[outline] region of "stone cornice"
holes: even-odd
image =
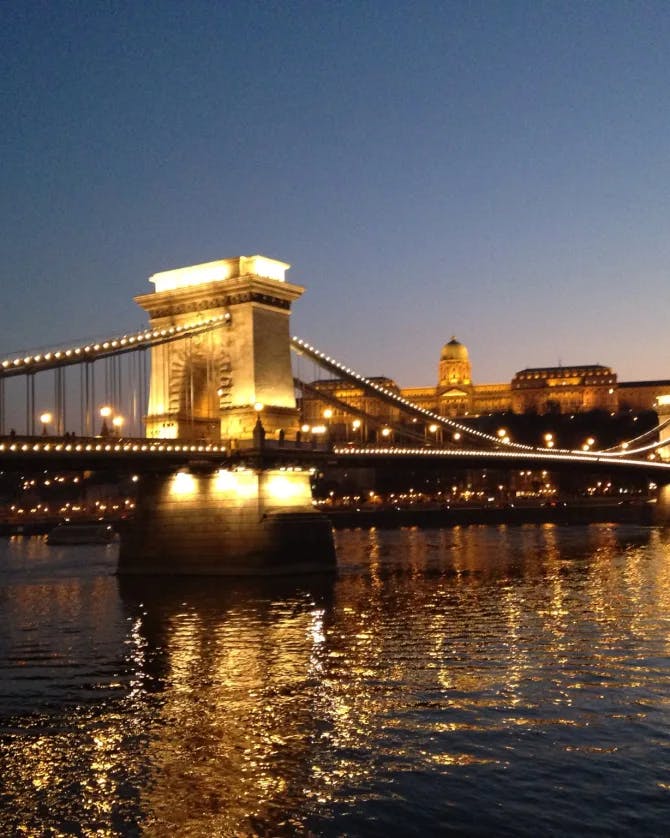
[[[137,296],[134,299],[152,318],[197,312],[204,312],[211,309],[225,308],[249,302],[263,304],[288,311],[292,302],[300,297],[304,290],[301,286],[254,276],[245,276],[167,291],[157,292]]]

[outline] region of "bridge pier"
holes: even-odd
[[[653,524],[660,526],[666,526],[670,525],[670,485],[662,485],[658,487],[656,503],[653,506],[653,513],[652,518]]]
[[[202,468],[195,465],[170,474],[154,474],[143,478],[138,494],[135,517],[122,534],[118,565],[118,574],[211,575],[241,576],[310,573],[335,570],[335,557],[331,526],[327,518],[313,510],[309,471],[273,468],[238,470]]]

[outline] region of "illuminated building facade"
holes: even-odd
[[[399,388],[392,380],[384,378],[372,379],[417,405],[445,417],[479,416],[494,413],[570,414],[598,410],[615,413],[621,410],[641,411],[654,409],[658,395],[669,392],[670,380],[654,381],[619,382],[616,373],[609,367],[599,364],[528,368],[518,371],[509,383],[473,384],[468,348],[453,337],[443,347],[440,353],[436,386]],[[330,429],[337,438],[352,437],[352,416],[343,406],[352,406],[376,418],[378,426],[397,426],[404,421],[396,410],[362,389],[342,380],[313,381],[313,390],[302,397],[302,421],[308,425],[323,422],[324,411],[328,411]],[[430,441],[430,433],[426,430],[424,434]],[[322,399],[316,391],[324,392]]]

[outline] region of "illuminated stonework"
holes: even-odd
[[[516,373],[510,383],[473,384],[468,349],[454,337],[442,349],[439,361],[437,386],[400,388],[389,378],[376,378],[370,380],[384,382],[385,387],[420,408],[440,416],[452,418],[505,412],[524,413],[573,413],[596,410],[613,413],[619,410],[642,411],[656,409],[657,401],[666,395],[670,401],[670,381],[619,382],[615,372],[602,364],[527,368]],[[397,410],[362,388],[343,379],[330,379],[312,382],[311,389],[303,393],[302,415],[306,428],[323,421],[324,411],[330,407],[331,416],[328,424],[333,438],[360,441],[373,439],[385,425],[395,425],[413,431]],[[367,414],[354,425],[345,405]],[[438,441],[426,425],[425,437],[427,441]]]
[[[187,287],[222,281],[237,277],[251,275],[282,282],[285,282],[285,272],[290,268],[289,264],[258,255],[249,257],[244,256],[228,259],[219,260],[187,267],[160,272],[151,276],[149,281],[155,284],[155,292],[171,291]]]
[[[659,441],[663,442],[670,439],[670,388],[666,388],[666,392],[658,394],[656,400],[656,410],[659,422]],[[670,442],[669,444],[659,448],[658,453],[661,459],[666,462],[670,461]],[[670,496],[670,491],[665,493]],[[667,507],[670,508],[670,503]]]
[[[289,317],[291,303],[300,297],[304,289],[285,280],[288,264],[257,254],[215,261],[154,274],[149,280],[155,285],[155,293],[135,297],[136,302],[149,314],[151,327],[159,329],[221,316],[221,325],[202,334],[151,347],[151,377],[146,432],[151,437],[214,440],[238,440],[252,438],[259,405],[262,405],[262,420],[267,434],[297,431],[297,416],[290,356]]]
[[[528,368],[516,373],[511,383],[511,408],[516,413],[532,412],[541,413],[569,413],[599,409],[610,412],[617,409],[616,385],[617,381],[616,375],[610,368],[599,365],[582,365],[571,367]]]
[[[282,573],[325,571],[335,567],[335,556],[329,520],[313,509],[309,472],[298,469],[221,469],[192,471],[185,468],[173,474],[145,474],[138,490],[135,516],[121,538],[118,569],[120,574],[154,573],[198,575],[260,575]]]

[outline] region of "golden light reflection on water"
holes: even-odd
[[[624,530],[607,526],[576,529],[547,526],[394,531],[354,530],[337,533],[340,576],[334,582],[269,583],[141,584],[96,578],[73,588],[43,579],[39,585],[13,583],[11,615],[4,611],[4,671],[18,679],[18,659],[39,677],[37,654],[83,666],[94,688],[77,702],[77,673],[69,675],[72,697],[63,703],[61,690],[48,709],[27,707],[3,713],[1,826],[6,834],[67,834],[68,823],[84,834],[113,835],[134,829],[145,835],[231,835],[315,833],[339,806],[351,811],[400,798],[410,800],[422,776],[443,794],[467,771],[474,791],[530,762],[541,778],[542,760],[622,758],[632,747],[652,749],[662,727],[645,734],[651,718],[667,718],[670,694],[658,685],[667,681],[670,614],[670,540],[660,531]],[[47,615],[50,631],[62,621],[76,640],[69,654],[63,637],[45,636],[29,613]],[[107,623],[110,640],[87,647],[80,636],[93,628],[103,634]],[[650,771],[648,786],[662,794],[664,779]],[[101,649],[118,650],[117,659],[97,661]],[[384,798],[387,778],[393,777],[394,798]],[[39,637],[30,647],[25,640],[28,629]]]

